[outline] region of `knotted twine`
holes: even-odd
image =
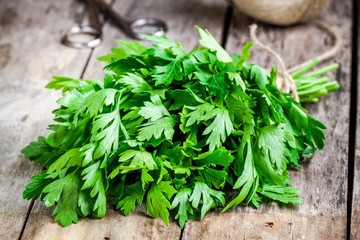
[[[267,46],[260,42],[256,35],[257,25],[253,23],[250,27],[250,36],[251,40],[261,48],[271,54],[277,61],[279,65],[277,78],[276,83],[277,87],[282,91],[286,93],[291,93],[293,97],[296,101],[299,101],[299,97],[297,92],[296,85],[294,81],[290,75],[290,73],[300,69],[309,64],[314,60],[312,59],[308,60],[300,64],[294,66],[289,69],[287,69],[281,56],[268,46]],[[324,21],[314,19],[308,22],[314,24],[331,35],[334,40],[334,44],[333,47],[316,58],[319,63],[335,56],[340,49],[342,45],[342,39],[338,31],[337,31]]]

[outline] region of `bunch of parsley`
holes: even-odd
[[[274,69],[269,73],[258,65],[248,62],[250,43],[243,46],[242,55],[234,54],[231,58],[208,32],[198,28],[201,46],[186,54],[181,45],[170,41],[167,37],[143,36],[156,44],[147,48],[134,41],[130,42],[119,41],[121,48],[112,49],[112,53],[99,59],[108,62],[103,82],[95,80],[85,80],[57,77],[46,86],[51,89],[62,89],[64,95],[57,101],[61,107],[53,111],[56,124],[50,125],[51,134],[46,137],[40,137],[22,150],[28,159],[43,165],[43,171],[32,177],[32,182],[26,186],[23,196],[27,199],[41,198],[47,207],[54,206],[53,214],[63,227],[77,222],[79,217],[91,216],[104,217],[109,203],[127,215],[134,211],[137,205],[146,204],[146,210],[153,217],[161,217],[167,225],[171,211],[182,228],[188,219],[202,219],[209,210],[222,205],[222,212],[243,203],[258,207],[261,201],[270,200],[286,203],[300,203],[299,191],[291,185],[287,170],[289,165],[299,165],[300,158],[311,158],[315,151],[324,147],[323,124],[309,115],[291,96],[278,90],[275,85],[277,73]],[[232,198],[226,193],[232,189]]]

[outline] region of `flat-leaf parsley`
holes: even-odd
[[[47,207],[54,206],[53,214],[63,227],[78,222],[78,217],[92,216],[105,217],[107,204],[112,204],[126,215],[134,212],[137,206],[145,202],[147,212],[154,217],[160,217],[167,225],[171,212],[182,228],[188,219],[202,219],[209,210],[220,206],[224,212],[243,203],[258,207],[260,202],[266,199],[284,203],[301,203],[298,190],[292,186],[288,174],[289,164],[299,165],[299,159],[311,156],[324,146],[323,124],[307,114],[305,109],[288,94],[283,93],[275,86],[276,70],[269,72],[255,64],[248,62],[250,42],[243,47],[242,55],[234,54],[230,56],[207,31],[198,28],[201,46],[186,54],[181,45],[170,41],[167,37],[143,36],[155,44],[148,49],[137,42],[118,41],[121,47],[112,49],[112,53],[99,59],[108,63],[103,81],[74,79],[56,76],[46,87],[52,89],[62,89],[63,95],[58,101],[60,107],[54,111],[56,123],[49,126],[51,133],[46,137],[40,137],[21,151],[28,159],[43,165],[43,171],[32,177],[32,182],[26,186],[23,196],[27,199],[41,198]],[[316,96],[306,92],[307,80],[302,80],[300,87],[305,90],[300,95],[311,102]],[[302,72],[298,72],[293,75],[301,80]],[[227,193],[232,189],[231,198]]]

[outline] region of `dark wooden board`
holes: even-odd
[[[354,180],[352,205],[351,226],[351,232],[350,239],[355,240],[360,239],[360,98],[357,96],[357,105],[356,128],[356,136],[355,149],[354,168]],[[357,25],[358,30],[357,41],[358,50],[357,59],[358,66],[354,66],[358,68],[357,91],[359,95],[360,89],[360,74],[359,76],[360,70],[360,47],[359,49],[360,41],[360,18],[358,17]],[[358,12],[358,16],[360,15],[360,9],[358,8]],[[352,86],[355,87],[357,86]]]

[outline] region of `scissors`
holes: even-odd
[[[133,21],[128,21],[111,9],[111,7],[102,0],[85,0],[88,6],[89,18],[89,25],[81,25],[75,26],[69,29],[64,35],[61,40],[62,43],[68,46],[76,48],[92,48],[100,44],[102,40],[102,27],[99,16],[99,10],[105,15],[109,17],[114,23],[118,27],[126,33],[130,37],[136,39],[142,39],[140,30],[142,29],[151,28],[152,31],[149,33],[159,36],[163,35],[168,29],[166,24],[164,21],[154,18],[140,18]],[[75,37],[78,36],[87,36],[90,40],[80,40]]]

